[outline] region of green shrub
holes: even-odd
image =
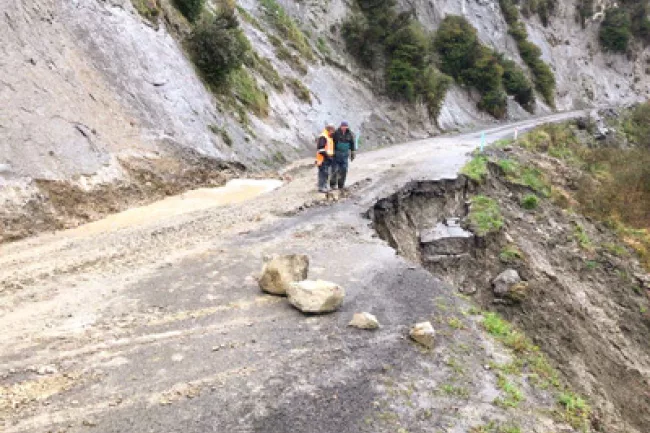
[[[599,32],[599,39],[602,46],[606,51],[619,52],[626,52],[631,36],[631,22],[628,14],[624,9],[618,8],[609,8],[605,14],[605,18],[602,23]]]
[[[483,156],[476,156],[471,160],[461,169],[461,173],[465,175],[471,179],[477,182],[482,182],[487,175],[488,172],[487,167],[487,158]]]
[[[554,76],[551,69],[541,58],[542,53],[539,47],[528,40],[528,34],[524,25],[520,20],[511,18],[514,10],[509,7],[513,0],[500,0],[501,7],[505,15],[509,16],[507,19],[509,26],[509,33],[516,41],[521,58],[529,68],[534,78],[535,87],[542,95],[547,104],[554,107],[555,101],[555,90],[556,84]],[[555,0],[546,0],[542,1],[538,0],[539,2],[535,9],[539,13],[543,22],[548,21],[548,14],[555,8]],[[527,94],[525,87],[519,87],[520,93],[510,93],[519,97],[522,101],[528,101],[530,98]],[[524,102],[524,108],[530,111],[535,108],[529,105],[529,103]],[[512,80],[509,85],[514,86],[514,82]],[[508,78],[512,79],[514,77],[510,76]],[[521,82],[518,86],[523,86]],[[519,79],[522,77],[515,77]]]
[[[250,44],[239,27],[239,23],[232,10],[224,10],[216,14],[212,19],[201,22],[193,31],[188,40],[188,46],[191,58],[209,85],[218,86],[223,84],[230,73],[240,68],[246,53],[250,50]]]
[[[439,71],[433,66],[427,66],[421,74],[417,83],[417,92],[423,98],[428,110],[430,118],[437,122],[437,119],[440,113],[447,92],[452,83],[452,79]]]
[[[570,392],[563,392],[558,398],[558,403],[563,409],[560,414],[564,420],[572,426],[572,427],[581,431],[587,431],[589,428],[589,424],[591,409],[583,398]]]
[[[523,254],[516,246],[512,245],[508,245],[502,249],[499,255],[500,261],[506,264],[510,264],[514,263],[523,258]]]
[[[480,54],[480,42],[479,42],[476,29],[464,18],[460,16],[450,15],[443,20],[436,33],[434,38],[433,45],[440,58],[440,67],[441,71],[453,77],[458,81],[462,81],[465,72],[472,69],[476,60]]]
[[[196,21],[200,16],[203,10],[205,0],[173,0],[174,6],[191,22]]]
[[[521,207],[527,210],[532,210],[537,208],[539,204],[539,200],[537,196],[533,194],[528,194],[522,198],[521,203]]]
[[[246,70],[239,68],[228,75],[228,87],[241,104],[249,109],[259,116],[266,117],[269,111],[268,95],[258,87],[256,80]]]
[[[262,57],[255,51],[251,51],[251,54],[247,56],[244,61],[247,66],[261,75],[264,80],[273,86],[277,91],[284,91],[284,83],[278,72],[273,66],[269,59]]]
[[[497,232],[502,228],[504,221],[499,207],[496,201],[486,196],[479,195],[473,198],[471,202],[470,212],[468,217],[472,231],[479,236],[484,236],[490,233]]]
[[[490,114],[496,118],[504,118],[507,112],[507,95],[501,90],[495,90],[484,93],[478,105],[478,108]]]
[[[514,61],[501,58],[500,61],[503,71],[503,79],[502,79],[506,92],[510,95],[514,95],[515,100],[525,109],[530,113],[534,112],[535,106],[535,99],[532,85],[521,68],[518,67]]]
[[[586,27],[586,20],[592,16],[594,12],[594,0],[579,0],[577,5],[577,9],[578,13],[577,18],[581,25],[583,29]]]
[[[385,79],[385,91],[393,99],[413,103],[420,101],[425,102],[430,117],[436,122],[445,96],[451,82],[450,78],[438,71],[433,65],[430,54],[430,37],[410,13],[397,13],[395,9],[396,2],[392,0],[356,0],[360,12],[352,15],[343,23],[342,34],[349,52],[365,67],[375,69],[378,63],[384,65]]]

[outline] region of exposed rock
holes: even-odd
[[[379,328],[380,324],[375,316],[371,314],[366,312],[360,313],[355,313],[349,325],[350,326],[355,327],[361,329],[366,329],[370,330]]]
[[[434,344],[435,336],[435,331],[431,323],[428,321],[418,323],[411,329],[409,335],[411,339],[424,346],[428,348],[432,348]]]
[[[337,310],[342,304],[345,294],[344,289],[335,283],[320,280],[314,281],[305,280],[303,281],[291,283],[287,291],[289,302],[298,309],[305,313],[328,313]]]
[[[259,287],[264,291],[271,294],[280,295],[286,295],[290,284],[294,282],[301,281],[307,278],[309,265],[309,257],[305,255],[286,255],[269,259],[264,265],[261,274],[259,281]]]
[[[46,365],[38,368],[37,373],[40,375],[46,375],[53,374],[57,373],[57,370],[55,366],[51,365]]]
[[[511,269],[507,269],[496,277],[492,282],[494,287],[493,291],[496,296],[501,297],[506,296],[509,292],[512,286],[516,285],[517,283],[521,282],[521,278],[516,270]]]
[[[439,223],[432,230],[422,233],[420,237],[420,243],[422,244],[423,252],[430,256],[445,255],[459,255],[465,253],[470,250],[473,237],[472,233],[465,230],[460,226],[460,220],[456,218],[449,218],[443,223]]]

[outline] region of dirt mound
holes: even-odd
[[[497,311],[521,328],[553,361],[556,367],[573,388],[588,396],[594,408],[590,423],[595,431],[644,432],[650,424],[650,347],[647,343],[650,327],[649,301],[643,282],[645,275],[630,249],[619,243],[615,233],[604,226],[558,206],[549,198],[548,185],[517,181],[506,175],[507,165],[489,162],[481,182],[475,182],[464,176],[451,180],[412,183],[396,194],[377,203],[370,211],[377,232],[401,254],[420,263],[435,275],[439,275],[464,293],[472,293],[484,308]],[[516,270],[524,281],[516,296],[496,296],[491,281],[508,267]],[[523,156],[499,150],[492,156],[494,160],[515,162]],[[456,218],[464,230],[469,228],[471,235],[451,236]]]
[[[24,200],[6,203],[0,210],[0,243],[19,239],[41,232],[74,227],[132,207],[148,203],[201,186],[219,186],[225,184],[227,180],[242,174],[246,169],[242,164],[230,162],[202,155],[190,149],[181,149],[172,152],[168,155],[149,158],[120,158],[119,163],[120,176],[116,178],[89,186],[87,179],[79,178],[70,181],[34,180],[31,186],[31,195]]]

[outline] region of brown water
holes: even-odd
[[[200,210],[242,202],[253,198],[276,189],[282,185],[282,181],[273,179],[258,180],[254,179],[235,179],[228,182],[225,186],[216,188],[202,188],[193,190],[144,206],[130,209],[107,217],[72,230],[70,234],[86,235],[112,231],[124,228],[147,224],[156,221]]]

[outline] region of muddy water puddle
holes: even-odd
[[[240,203],[276,189],[282,185],[282,181],[273,179],[233,179],[224,186],[216,188],[201,188],[189,191],[179,195],[170,197],[148,205],[127,210],[71,230],[71,234],[78,235],[96,234],[145,224],[164,219],[192,212],[210,208]]]

